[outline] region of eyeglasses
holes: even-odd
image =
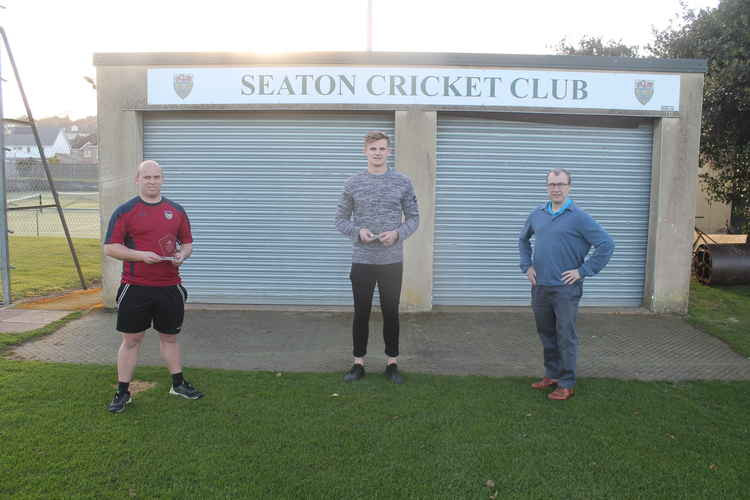
[[[547,187],[551,189],[554,188],[561,188],[570,184],[568,183],[549,183],[548,182]]]

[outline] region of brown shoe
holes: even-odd
[[[549,394],[548,395],[549,400],[566,400],[572,398],[576,391],[572,388],[566,388],[558,387],[558,388]]]
[[[558,380],[545,377],[537,382],[531,384],[531,388],[542,390],[557,385]]]

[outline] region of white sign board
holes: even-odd
[[[679,111],[680,81],[679,75],[527,70],[461,69],[392,67],[388,68],[335,66],[329,67],[178,68],[157,68],[148,70],[148,105],[163,105],[316,104],[420,105],[592,109],[670,112]]]

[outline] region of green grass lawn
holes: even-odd
[[[689,313],[687,319],[694,326],[723,340],[737,352],[746,356],[750,357],[750,285],[726,286],[705,286],[693,279],[691,286]]]
[[[157,383],[153,389],[137,394],[125,413],[113,415],[104,410],[113,393],[114,367],[15,362],[0,359],[0,498],[360,498],[404,499],[408,498],[485,499],[497,492],[497,498],[746,498],[750,466],[747,444],[750,440],[750,382],[646,383],[584,378],[579,384],[579,395],[567,402],[549,402],[542,393],[529,389],[529,379],[414,375],[402,386],[389,385],[380,374],[371,374],[358,384],[341,383],[339,374],[283,374],[192,369],[187,375],[208,396],[194,402],[167,395],[168,379],[164,368],[139,368],[136,378]],[[496,488],[485,488],[486,481],[493,480]]]
[[[14,299],[51,294],[71,289],[80,289],[80,282],[65,237],[32,237],[10,236],[9,241],[11,272],[11,294]],[[83,274],[88,285],[101,279],[101,244],[98,239],[74,238],[74,243]],[[3,290],[0,289],[0,298]]]
[[[309,374],[189,369],[188,378],[207,394],[203,400],[189,401],[167,395],[169,380],[165,368],[139,367],[135,378],[157,385],[138,395],[124,414],[113,415],[104,410],[114,391],[115,367],[105,366],[23,362],[0,358],[0,498],[123,498],[500,499],[698,498],[703,499],[746,498],[750,472],[750,382],[643,382],[584,378],[578,382],[578,395],[567,402],[551,402],[529,387],[530,379],[407,374],[408,384],[396,387],[374,372],[356,384],[341,383],[341,373]],[[727,341],[735,350],[750,355],[750,287],[706,287],[692,283],[689,322]],[[2,347],[52,330],[81,314],[76,313],[40,331],[0,336]],[[48,287],[54,265],[33,258],[34,267],[47,269],[36,277],[38,290]],[[98,277],[99,243],[76,245],[82,253],[89,252]],[[50,253],[43,245],[35,249],[26,246],[15,255]],[[31,243],[24,238],[13,238],[12,245]],[[75,287],[75,274],[71,265],[69,286]]]

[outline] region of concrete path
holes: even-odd
[[[186,366],[243,370],[298,371],[345,371],[351,364],[351,313],[229,310],[188,310],[181,338]],[[678,317],[647,314],[616,314],[583,310],[578,321],[580,343],[579,376],[650,380],[714,379],[723,380],[750,380],[750,360],[733,352],[722,342],[695,329]],[[401,315],[401,355],[399,364],[404,371],[443,374],[503,376],[538,376],[542,374],[541,350],[530,311],[514,309],[476,312],[439,312]],[[79,363],[114,364],[120,339],[114,330],[115,314],[104,310],[95,310],[51,335],[15,348],[9,354],[12,358]],[[379,372],[385,360],[379,315],[374,314],[371,327],[368,367]],[[141,352],[140,364],[160,365],[157,334],[150,330]]]
[[[27,310],[11,308],[2,308],[0,311],[0,333],[15,332],[23,332],[37,329],[45,326],[68,315],[72,311],[48,310]]]

